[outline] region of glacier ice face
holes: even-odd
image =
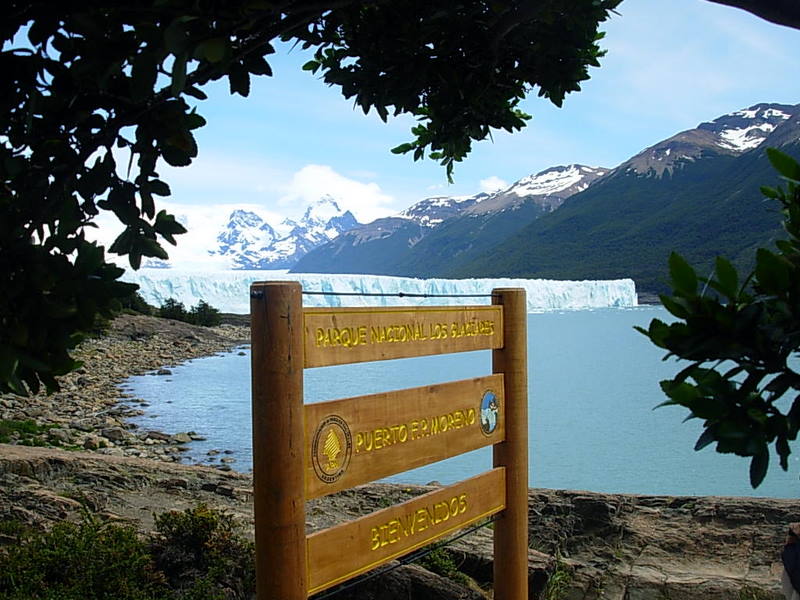
[[[249,313],[249,286],[256,281],[288,280],[301,282],[304,292],[329,292],[351,294],[429,294],[477,295],[481,297],[463,298],[436,297],[431,298],[366,295],[304,295],[304,307],[333,306],[388,306],[484,304],[490,302],[489,295],[494,288],[524,288],[527,293],[527,312],[538,312],[547,310],[637,306],[637,299],[634,282],[630,279],[595,281],[571,281],[512,279],[419,279],[370,275],[290,274],[285,271],[246,271],[242,270],[210,272],[154,269],[142,269],[138,271],[126,271],[122,279],[139,285],[141,294],[147,302],[159,306],[168,298],[174,298],[188,308],[198,303],[201,299],[224,312],[243,314]]]

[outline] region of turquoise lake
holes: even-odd
[[[667,320],[667,314],[660,306],[551,312],[528,315],[530,487],[591,490],[600,492],[687,495],[741,495],[797,498],[800,491],[800,453],[791,455],[788,474],[779,469],[775,455],[766,481],[754,491],[748,483],[749,459],[715,453],[712,446],[695,453],[692,448],[701,431],[701,421],[684,421],[686,410],[676,407],[654,408],[665,399],[657,383],[681,370],[679,363],[662,361],[663,352],[634,330],[634,325],[646,326],[653,317]],[[250,374],[249,350],[242,348],[233,352],[191,361],[172,369],[172,376],[143,375],[129,379],[122,388],[150,403],[147,414],[134,420],[139,427],[170,432],[194,431],[208,439],[191,443],[185,461],[217,465],[221,457],[235,458],[232,467],[243,472],[251,469]],[[491,373],[491,354],[487,351],[310,369],[305,374],[306,402],[315,402],[479,376]],[[491,467],[491,450],[486,448],[392,477],[390,482],[450,484]],[[210,450],[222,451],[209,457]]]

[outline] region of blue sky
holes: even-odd
[[[363,222],[399,211],[430,195],[466,195],[506,184],[554,165],[575,163],[612,167],[658,141],[720,115],[761,102],[800,103],[800,82],[796,75],[800,31],[774,25],[745,12],[701,0],[624,0],[617,12],[602,28],[607,33],[602,45],[609,52],[580,92],[568,96],[561,110],[534,96],[522,106],[534,118],[524,131],[513,135],[497,131],[492,140],[478,143],[468,159],[456,167],[454,184],[448,186],[443,168],[431,161],[415,162],[408,156],[391,155],[390,148],[410,139],[411,119],[397,118],[384,125],[375,114],[366,115],[301,67],[309,55],[286,48],[271,60],[275,77],[254,79],[249,99],[229,96],[226,82],[208,88],[210,98],[197,106],[209,123],[197,133],[200,155],[190,168],[160,170],[174,193],[163,205],[182,217],[193,230],[193,236],[183,236],[186,250],[213,234],[219,220],[237,205],[253,209],[271,222],[300,216],[308,203],[329,191]]]

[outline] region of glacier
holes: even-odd
[[[484,304],[490,302],[489,295],[494,288],[524,288],[527,293],[527,311],[532,312],[565,309],[582,309],[612,307],[632,307],[638,305],[634,282],[630,279],[583,281],[572,281],[529,279],[420,279],[386,276],[339,274],[298,274],[285,271],[239,270],[206,272],[171,269],[142,269],[135,271],[127,270],[121,279],[139,285],[139,292],[148,303],[159,306],[167,299],[173,298],[189,308],[202,300],[226,313],[249,314],[249,287],[253,282],[281,280],[300,281],[304,292],[323,292],[327,293],[303,295],[303,302],[306,307],[444,305]],[[397,297],[399,293],[429,295],[475,295],[483,297]],[[332,295],[332,293],[357,294],[395,294],[387,296]]]

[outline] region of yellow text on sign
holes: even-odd
[[[502,306],[489,305],[441,307],[426,309],[398,307],[377,309],[371,308],[325,308],[304,310],[304,341],[305,367],[312,367],[485,349],[502,348]]]
[[[305,492],[308,499],[342,490],[451,457],[485,446],[502,442],[505,438],[504,378],[501,373],[482,377],[340,400],[305,405]],[[341,425],[336,427],[338,456],[342,468],[331,472],[335,477],[320,472],[325,463],[325,442],[330,430],[328,424],[334,422],[347,424],[350,448],[344,447],[348,440]],[[486,393],[494,394],[497,407],[496,419],[490,431],[481,424],[481,404]]]
[[[307,536],[309,595],[321,591],[452,533],[503,510],[505,506],[505,469],[500,467],[448,487],[440,489],[347,523]]]

